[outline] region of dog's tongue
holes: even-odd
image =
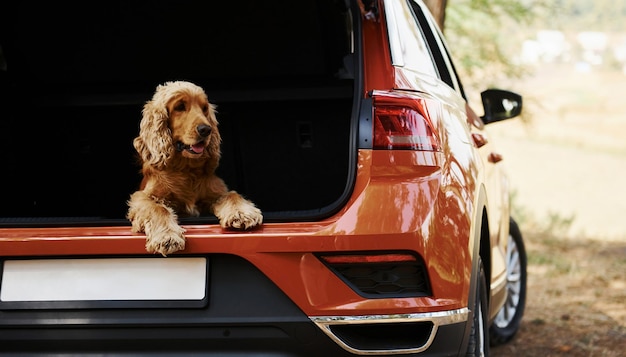
[[[202,153],[204,151],[204,147],[203,143],[199,143],[191,146],[192,151],[198,154]]]

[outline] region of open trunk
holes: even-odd
[[[16,2],[0,15],[0,153],[1,174],[0,225],[53,224],[126,224],[127,198],[137,189],[141,178],[132,141],[138,133],[143,103],[151,98],[157,85],[172,80],[189,80],[203,87],[217,108],[223,142],[219,174],[228,185],[256,203],[268,221],[318,219],[337,211],[349,196],[355,175],[356,139],[356,116],[359,69],[354,66],[355,42],[350,9],[341,1],[280,1],[208,1],[203,3],[133,2],[72,3],[67,9],[56,3],[41,3],[35,10],[28,3]],[[213,217],[200,217],[201,221],[212,221]]]

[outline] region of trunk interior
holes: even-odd
[[[173,6],[168,2],[103,2],[101,7],[89,3],[72,5],[71,11],[56,4],[43,4],[35,14],[23,1],[10,5],[11,13],[4,11],[0,23],[0,153],[2,198],[0,202],[0,225],[57,224],[126,224],[127,198],[137,189],[141,178],[132,140],[138,134],[143,104],[150,99],[157,85],[172,80],[187,80],[204,87],[211,102],[217,105],[219,128],[223,141],[219,174],[228,186],[255,202],[269,222],[290,219],[314,220],[335,212],[349,196],[355,173],[357,87],[351,15],[343,1],[282,1],[266,2],[187,2]],[[202,216],[199,220],[210,221],[214,218]],[[5,21],[10,14],[14,21]]]

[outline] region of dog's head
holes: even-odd
[[[209,102],[203,89],[193,83],[182,81],[164,83],[158,86],[152,99],[144,105],[139,135],[134,141],[134,146],[144,162],[162,170],[170,160],[180,156],[190,159],[210,159],[219,160],[221,139],[215,114],[215,106]]]

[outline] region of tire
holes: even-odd
[[[487,284],[483,264],[479,256],[479,272],[477,276],[475,298],[473,309],[473,319],[466,357],[481,357],[489,355],[489,349],[488,316],[488,307]]]
[[[504,305],[498,312],[490,328],[490,341],[493,346],[503,344],[511,340],[519,330],[524,312],[526,299],[527,287],[527,257],[522,236],[518,226],[515,221],[511,218],[506,257],[507,261],[507,297]]]

